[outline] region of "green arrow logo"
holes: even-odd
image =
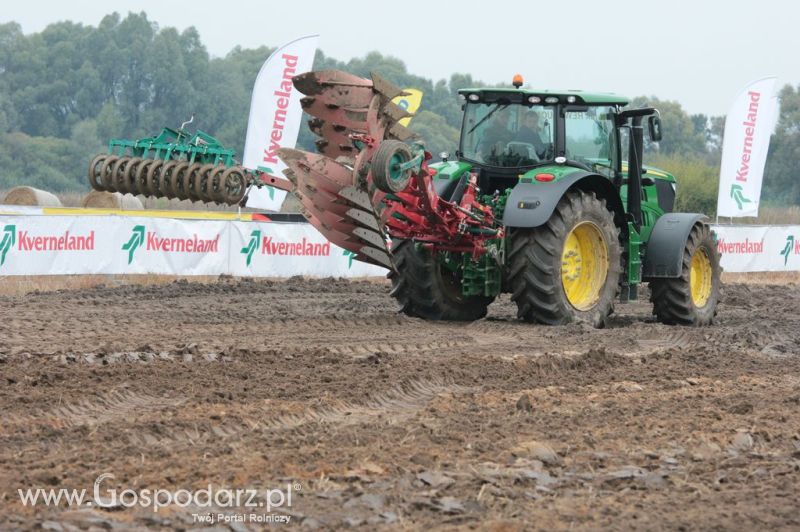
[[[249,245],[241,249],[240,253],[246,254],[246,265],[250,266],[253,254],[260,247],[261,235],[261,230],[252,230],[250,237]]]
[[[347,257],[348,257],[349,261],[348,262],[348,268],[349,270],[352,266],[353,261],[356,255],[357,254],[353,252],[348,250],[343,250],[343,255]]]
[[[260,166],[256,168],[258,170],[269,174],[274,175],[274,173],[271,168],[267,167]],[[267,189],[271,200],[274,200],[274,196],[275,192],[274,188],[271,186],[267,185]]]
[[[788,258],[794,246],[794,235],[788,235],[786,243],[784,249],[779,253],[784,256],[784,265],[786,266],[788,262]]]
[[[2,241],[0,241],[0,267],[4,264],[6,257],[7,253],[16,242],[16,230],[15,225],[9,224],[4,227],[4,235]]]
[[[731,191],[730,195],[736,202],[739,210],[743,210],[743,205],[746,203],[750,203],[753,201],[743,196],[742,191],[743,189],[741,185],[733,184],[731,187]]]
[[[145,235],[145,227],[142,225],[138,225],[133,228],[133,232],[128,242],[122,246],[122,251],[128,251],[128,264],[131,264],[136,250],[144,241]]]

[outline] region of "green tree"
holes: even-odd
[[[694,119],[687,114],[678,102],[666,100],[660,100],[654,96],[634,98],[630,104],[631,108],[650,106],[658,109],[662,118],[663,140],[656,145],[651,145],[645,134],[645,147],[647,152],[656,152],[668,155],[679,154],[698,157],[707,154],[705,127],[698,123],[700,119]]]
[[[780,109],[780,116],[775,133],[771,140],[765,172],[763,195],[769,200],[778,204],[800,204],[800,176],[797,169],[800,158],[800,85],[796,88],[786,84],[779,93]]]
[[[427,150],[431,152],[435,158],[441,152],[446,151],[452,156],[458,147],[459,131],[448,124],[443,117],[430,111],[421,111],[411,120],[410,129],[420,136],[424,142]]]

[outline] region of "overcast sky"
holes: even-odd
[[[236,44],[245,47],[276,46],[305,34],[320,33],[320,49],[341,61],[376,50],[403,60],[412,73],[435,79],[447,78],[454,72],[470,73],[477,79],[492,82],[509,81],[517,71],[534,87],[609,91],[631,96],[646,94],[679,101],[691,113],[725,114],[737,93],[748,81],[769,75],[779,76],[779,84],[800,84],[800,3],[791,0],[727,1],[574,0],[509,2],[464,0],[452,2],[409,0],[397,2],[333,0],[288,0],[280,1],[206,0],[26,1],[6,1],[0,11],[0,21],[18,21],[26,33],[41,31],[47,24],[65,19],[95,25],[113,9],[121,13],[145,11],[160,26],[197,27],[212,56],[225,56]]]

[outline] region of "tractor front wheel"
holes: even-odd
[[[608,210],[604,200],[598,199],[594,194],[576,190],[569,192],[562,197],[550,218],[544,225],[529,229],[517,229],[511,237],[509,282],[512,290],[512,299],[518,306],[518,317],[526,321],[555,325],[565,324],[577,320],[589,322],[595,327],[603,327],[613,308],[613,304],[618,292],[621,267],[621,248],[612,212]]]
[[[483,318],[487,312],[487,308],[494,298],[477,296],[463,296],[461,286],[461,278],[458,272],[447,269],[436,255],[409,240],[395,239],[392,245],[392,254],[396,269],[388,275],[392,283],[391,295],[400,302],[400,310],[407,315],[429,320],[472,321]]]
[[[681,277],[657,279],[649,283],[653,313],[660,322],[676,325],[704,326],[712,323],[720,297],[720,279],[721,275],[720,258],[714,238],[708,225],[698,224],[693,227],[686,242],[683,255]]]

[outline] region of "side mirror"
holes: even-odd
[[[648,127],[650,140],[654,142],[660,142],[662,139],[662,135],[661,120],[659,115],[653,115],[648,118]]]

